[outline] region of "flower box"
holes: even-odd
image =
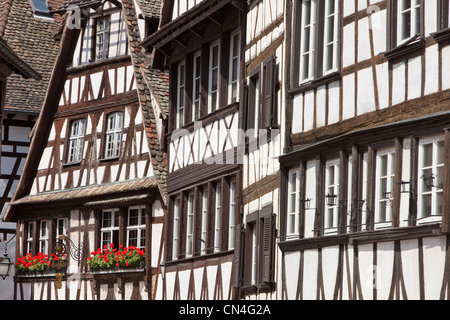
[[[41,276],[48,276],[67,271],[67,259],[65,255],[61,257],[57,256],[53,254],[49,257],[49,256],[40,252],[34,256],[30,253],[28,253],[24,256],[17,259],[16,268],[18,276],[32,277]]]
[[[91,273],[97,274],[112,273],[134,272],[145,271],[145,254],[143,250],[133,246],[126,247],[120,246],[117,250],[112,243],[109,247],[105,246],[102,249],[100,248],[95,251],[91,252],[91,256],[86,259]]]

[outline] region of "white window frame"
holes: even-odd
[[[228,249],[230,250],[234,249],[235,237],[235,226],[236,204],[236,181],[237,180],[233,179],[230,182],[230,188],[229,209],[229,220],[228,245]]]
[[[229,67],[229,77],[228,81],[229,85],[228,92],[228,103],[230,104],[239,101],[239,87],[240,65],[240,60],[241,54],[240,49],[241,35],[241,31],[236,31],[231,34],[230,41],[230,53],[229,58],[230,56]],[[234,98],[232,93],[235,92],[236,96]]]
[[[376,173],[375,196],[375,229],[390,227],[392,226],[392,215],[394,195],[395,177],[395,149],[393,148],[377,150],[376,163]],[[382,172],[383,159],[386,159],[386,172]],[[385,189],[381,190],[384,184]],[[384,210],[384,217],[381,216]]]
[[[136,242],[136,248],[145,248],[145,240],[146,242],[145,233],[146,228],[145,217],[145,206],[133,206],[128,208],[127,227],[127,246],[130,246],[131,232],[135,231],[137,235]],[[131,210],[137,210],[137,224],[131,224]]]
[[[327,197],[325,197],[325,201],[324,222],[324,234],[336,233],[339,221],[339,193],[340,171],[340,163],[339,159],[337,160],[333,160],[326,162],[325,169],[325,195],[332,195],[336,196],[336,202],[334,206],[329,206],[327,203]],[[334,168],[333,173],[333,183],[330,183],[330,177],[331,173],[330,168],[332,167]]]
[[[117,208],[113,208],[111,209],[106,209],[102,210],[101,229],[100,228],[101,238],[101,247],[103,248],[105,245],[109,246],[114,240],[114,232],[119,232],[118,218],[119,214],[119,209]],[[105,216],[106,212],[111,214],[111,222],[109,226],[104,226]],[[105,239],[105,235],[109,235],[110,236],[110,240]],[[117,220],[117,224],[116,226],[116,222]]]
[[[124,118],[123,112],[117,111],[107,115],[105,145],[105,159],[111,159],[119,157],[120,153],[121,145],[122,134],[123,122],[123,116]]]
[[[56,221],[56,239],[58,240],[60,235],[67,235],[68,219],[66,218],[58,218]]]
[[[287,237],[299,237],[299,224],[300,202],[300,169],[289,170],[288,181],[288,196],[287,227]]]
[[[103,60],[108,58],[109,41],[110,33],[110,16],[104,16],[96,19],[95,24],[96,22],[96,31],[95,40],[96,44],[95,51],[95,61]]]
[[[41,220],[39,224],[39,247],[38,252],[40,252],[44,254],[48,254],[48,250],[49,230],[49,221],[47,220]]]
[[[257,222],[255,221],[254,223],[250,224],[252,233],[252,255],[251,259],[252,263],[251,282],[251,285],[256,285],[257,283],[257,277],[258,257],[258,253],[257,232]]]
[[[189,193],[188,196],[187,213],[186,234],[186,258],[192,257],[193,255],[194,230],[194,217],[195,211],[194,206],[195,200],[194,193]]]
[[[27,253],[33,253],[33,248],[34,232],[34,228],[35,224],[32,222],[28,222],[27,237]]]
[[[421,7],[420,0],[411,0],[411,7],[404,7],[405,0],[397,0],[397,22],[398,20],[397,29],[397,46],[407,41],[416,35],[420,33],[420,15]],[[406,18],[409,17],[410,21],[409,26],[409,31],[406,27]],[[409,35],[405,33],[408,31]]]
[[[324,27],[323,60],[323,74],[325,75],[334,72],[338,70],[339,52],[339,0],[334,0],[334,8],[331,8],[330,4],[331,0],[325,0],[325,7]],[[330,35],[330,23],[333,27],[333,33],[334,34]],[[328,59],[331,59],[331,66],[328,65]]]
[[[173,209],[173,226],[172,247],[172,260],[177,260],[178,258],[179,233],[180,218],[181,202],[181,198],[177,196],[174,200]]]
[[[193,121],[194,121],[200,118],[201,114],[200,113],[200,103],[201,91],[200,93],[201,85],[201,63],[202,59],[201,52],[199,52],[194,55],[193,60],[193,79],[192,108],[192,117]]]
[[[315,76],[315,69],[316,49],[315,45],[316,35],[317,22],[316,20],[317,0],[302,0],[302,8],[301,27],[300,60],[300,71],[299,75],[300,83],[304,83],[312,80]],[[310,18],[308,21],[306,18],[308,13]],[[311,4],[308,11],[307,3]]]
[[[208,190],[206,187],[203,189],[202,198],[202,209],[201,238],[201,254],[205,254],[206,253],[206,249],[207,229],[207,223],[208,203]]]
[[[220,50],[221,46],[220,45],[220,41],[215,41],[217,42],[212,43],[210,47],[209,56],[209,65],[208,88],[208,113],[211,113],[215,111],[219,108],[219,91],[220,69],[220,65],[221,57]],[[213,53],[215,48],[217,48],[217,63],[218,64],[214,65]],[[214,73],[216,74],[215,78],[216,82],[216,87],[213,86],[213,77]]]
[[[220,240],[221,228],[222,206],[222,188],[221,183],[217,183],[215,193],[215,217],[214,238],[214,252],[219,252],[220,250]]]
[[[424,223],[439,221],[442,219],[442,211],[439,213],[438,206],[438,197],[441,197],[441,207],[443,204],[442,200],[443,190],[442,185],[443,181],[442,178],[444,168],[444,162],[438,164],[438,152],[439,144],[442,144],[442,155],[444,151],[444,136],[436,136],[425,138],[419,140],[418,165],[418,216],[419,224]],[[435,175],[434,186],[429,190],[425,190],[424,186],[425,182],[421,176],[426,175],[425,170],[431,170],[431,173]],[[423,161],[424,153],[424,145],[432,145],[432,164],[429,166],[425,166]],[[423,198],[426,196],[431,196],[431,210],[430,214],[425,214],[422,209],[424,202]],[[442,173],[439,173],[440,169]]]
[[[83,155],[84,145],[84,139],[86,124],[86,119],[78,119],[71,122],[70,128],[69,147],[68,162],[69,164],[80,163],[82,159]]]
[[[176,128],[180,128],[184,126],[185,96],[186,73],[186,66],[184,61],[178,65],[177,80],[177,99],[176,122]]]

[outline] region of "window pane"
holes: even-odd
[[[426,145],[423,145],[422,167],[427,167],[432,166],[433,162],[433,144],[425,144]]]

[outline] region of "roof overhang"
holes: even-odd
[[[54,205],[59,206],[70,203],[80,207],[98,207],[116,205],[135,204],[143,201],[152,199],[154,195],[160,195],[155,177],[144,178],[89,186],[56,191],[39,193],[34,195],[29,195],[11,202],[9,206],[9,210],[5,213],[4,221],[13,223],[15,214],[21,208],[36,208],[36,206],[50,206]]]
[[[207,21],[212,21],[218,25],[222,25],[223,21],[217,18],[217,13],[220,13],[224,9],[232,7],[242,11],[246,10],[246,0],[204,0],[194,7],[181,15],[177,18],[169,22],[163,26],[157,31],[145,39],[140,43],[147,48],[151,47],[162,52],[163,54],[168,55],[167,51],[164,47],[174,42],[178,42],[183,47],[183,42],[176,38],[185,33],[192,33],[202,37],[196,29],[197,26]]]
[[[0,58],[15,72],[21,75],[26,79],[32,78],[36,80],[41,80],[42,76],[20,58],[7,44],[3,39],[0,39]]]

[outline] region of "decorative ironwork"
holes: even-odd
[[[84,253],[84,244],[85,243],[81,242],[79,247],[77,247],[73,241],[68,237],[64,235],[60,235],[60,240],[64,240],[68,246],[69,247],[70,255],[73,259],[79,262],[82,260]]]

